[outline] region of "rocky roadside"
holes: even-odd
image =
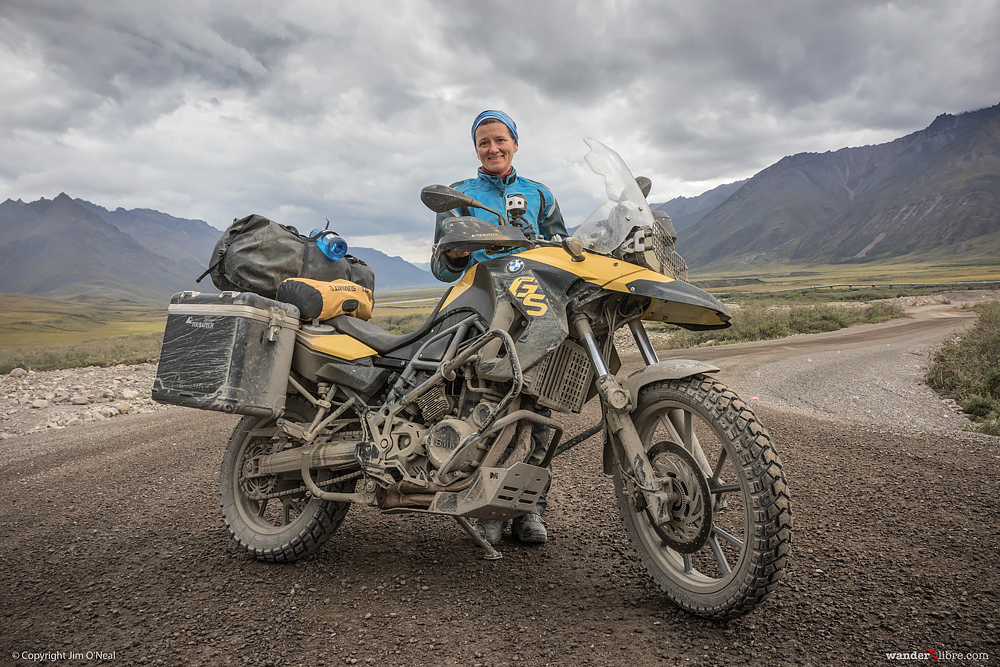
[[[15,369],[0,378],[0,439],[31,433],[101,421],[125,415],[150,412],[175,408],[154,402],[151,398],[151,388],[157,365],[151,364],[121,365],[46,371]],[[950,292],[918,297],[903,297],[894,300],[906,308],[948,303],[964,307],[983,302],[1000,300],[1000,289]],[[615,334],[616,347],[625,355],[636,350],[630,332],[622,330]],[[664,347],[668,332],[650,331],[650,338],[655,348]],[[961,415],[961,409],[952,401],[945,399],[945,404],[953,411]],[[851,305],[865,305],[864,302],[847,302]]]
[[[151,400],[151,389],[156,370],[156,364],[140,364],[44,371],[28,371],[18,368],[0,378],[0,439],[52,429],[61,429],[86,423],[103,421],[124,415],[150,412],[173,408]]]

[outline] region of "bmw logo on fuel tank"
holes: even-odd
[[[518,258],[513,258],[507,265],[505,270],[509,273],[516,273],[520,272],[524,268],[524,261]]]

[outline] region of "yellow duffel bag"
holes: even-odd
[[[325,320],[345,314],[368,320],[372,318],[373,302],[373,295],[372,291],[358,284],[342,279],[331,281],[323,281],[301,278],[288,278],[281,283],[277,292],[277,300],[294,305],[299,308],[301,319]]]

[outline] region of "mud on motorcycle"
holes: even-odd
[[[789,497],[779,457],[767,431],[744,401],[713,377],[719,368],[697,361],[659,361],[642,322],[663,322],[695,330],[729,327],[729,310],[711,295],[686,282],[686,266],[674,250],[675,236],[670,219],[648,207],[648,179],[636,180],[618,154],[590,138],[587,162],[604,179],[609,199],[568,238],[552,241],[530,238],[495,210],[499,225],[473,217],[454,217],[435,253],[487,250],[505,255],[473,265],[445,294],[424,324],[411,334],[391,335],[368,321],[344,314],[323,322],[298,319],[299,308],[252,294],[174,295],[153,397],[157,400],[245,414],[229,440],[221,466],[220,493],[224,521],[237,547],[263,561],[290,562],[314,552],[337,531],[352,504],[374,506],[385,512],[435,514],[454,518],[491,559],[501,556],[474,530],[473,519],[508,519],[533,511],[550,478],[549,462],[598,432],[603,436],[603,473],[611,475],[625,529],[645,568],[670,600],[698,617],[732,618],[755,608],[776,588],[789,554],[792,524]],[[564,442],[562,423],[538,412],[580,413],[586,401],[598,398],[604,418],[594,427]],[[433,211],[486,207],[464,194],[442,186],[428,186],[420,198]],[[646,366],[623,377],[613,335],[624,327],[633,337]],[[544,461],[529,464],[532,427],[547,426],[552,437]],[[237,376],[238,391],[221,392],[220,387]]]

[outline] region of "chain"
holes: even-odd
[[[257,493],[247,494],[247,498],[254,501],[267,500],[278,498],[303,492],[308,490],[306,486],[302,485],[300,487],[279,492],[264,494]],[[331,485],[360,477],[364,473],[361,471],[356,471],[339,477],[317,483],[318,487],[326,487]]]

